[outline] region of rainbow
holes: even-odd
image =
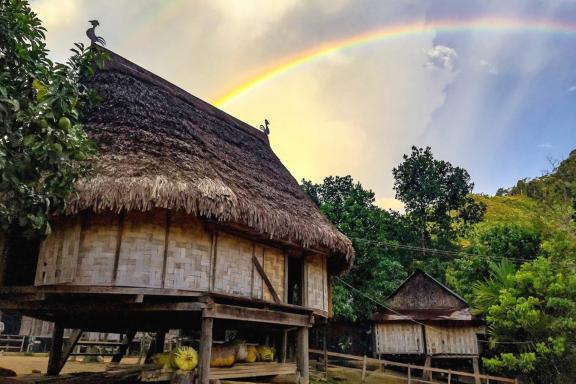
[[[342,50],[390,39],[433,32],[489,31],[504,32],[535,32],[558,33],[576,33],[576,25],[551,21],[504,19],[489,18],[487,19],[461,20],[439,20],[424,24],[418,23],[388,26],[349,37],[328,42],[283,59],[261,70],[256,74],[213,100],[213,104],[219,107],[223,107],[256,88],[286,73],[304,65]]]

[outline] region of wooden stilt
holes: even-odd
[[[480,374],[479,369],[479,362],[478,357],[473,357],[472,361],[473,365],[474,374],[475,384],[481,384]]]
[[[156,332],[155,342],[156,340],[155,347],[155,353],[160,353],[164,352],[165,340],[166,332],[167,331],[164,330]]]
[[[448,370],[448,375],[447,384],[451,384],[451,380],[452,374],[451,369]]]
[[[408,366],[407,374],[408,384],[411,384],[412,383],[411,376],[411,368],[412,367]]]
[[[300,327],[297,331],[297,365],[298,371],[300,375],[300,384],[309,384],[309,360],[308,341],[309,331],[307,327]]]
[[[284,329],[283,331],[282,329],[282,343],[281,347],[282,349],[281,358],[281,362],[284,363],[287,361],[287,357],[288,337],[288,329]]]
[[[49,356],[47,371],[47,375],[52,376],[56,376],[59,374],[62,367],[61,364],[62,359],[63,335],[64,329],[57,321],[54,325],[52,340],[52,345]]]
[[[210,363],[211,355],[212,340],[213,322],[213,318],[209,317],[205,317],[202,319],[201,332],[199,354],[198,377],[198,384],[209,384]]]
[[[131,331],[125,335],[122,341],[122,345],[119,348],[118,352],[114,355],[112,359],[112,363],[120,363],[121,360],[126,353],[136,333]]]
[[[367,357],[368,356],[364,355],[363,360],[362,370],[361,381],[363,384],[365,381],[366,376],[367,362]]]
[[[325,374],[326,380],[328,377],[328,360],[327,343],[328,325],[328,321],[329,320],[325,319],[324,327],[323,342],[323,354],[324,366],[323,366]]]

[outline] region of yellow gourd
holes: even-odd
[[[273,351],[270,347],[262,345],[261,345],[257,347],[258,359],[259,361],[270,362],[274,360],[274,355]]]
[[[248,363],[253,363],[257,361],[258,357],[258,353],[256,348],[254,345],[250,345],[248,346],[247,347],[247,354],[245,360]]]
[[[175,367],[183,371],[190,371],[194,369],[198,364],[198,354],[194,348],[190,347],[183,346],[176,349],[174,353],[173,362]]]

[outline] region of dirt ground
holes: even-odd
[[[19,375],[31,374],[34,369],[42,373],[45,373],[47,368],[48,359],[48,355],[37,355],[33,356],[13,355],[8,354],[6,355],[0,355],[0,367],[10,369],[14,371]],[[109,358],[100,363],[84,363],[80,361],[68,361],[64,367],[62,373],[88,372],[97,372],[104,371],[107,363],[111,360]],[[122,361],[123,364],[136,364],[137,358],[126,357]]]

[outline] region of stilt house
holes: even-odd
[[[471,313],[470,307],[464,299],[434,278],[419,269],[406,279],[387,299],[387,309],[373,315],[374,329],[374,349],[376,356],[421,357],[426,358],[426,364],[430,365],[432,358],[457,358],[472,359],[477,371],[477,360],[479,353],[477,334],[483,331],[482,321]]]
[[[111,60],[86,83],[100,95],[102,101],[85,114],[85,128],[99,149],[93,160],[93,174],[77,183],[66,214],[52,219],[52,233],[38,246],[19,238],[5,238],[0,267],[0,309],[18,312],[55,323],[49,373],[57,374],[82,331],[117,332],[132,336],[137,331],[155,331],[159,348],[166,329],[197,329],[200,343],[199,383],[208,383],[209,378],[235,377],[210,370],[209,359],[213,340],[225,329],[241,330],[245,338],[280,335],[280,364],[267,373],[298,372],[305,383],[308,379],[308,330],[316,318],[327,318],[330,313],[330,279],[348,269],[355,258],[351,242],[325,218],[272,151],[267,135],[186,92],[156,75],[109,51]],[[286,351],[291,337],[296,340],[295,362],[291,363]],[[62,335],[64,327],[77,330],[62,347]]]

